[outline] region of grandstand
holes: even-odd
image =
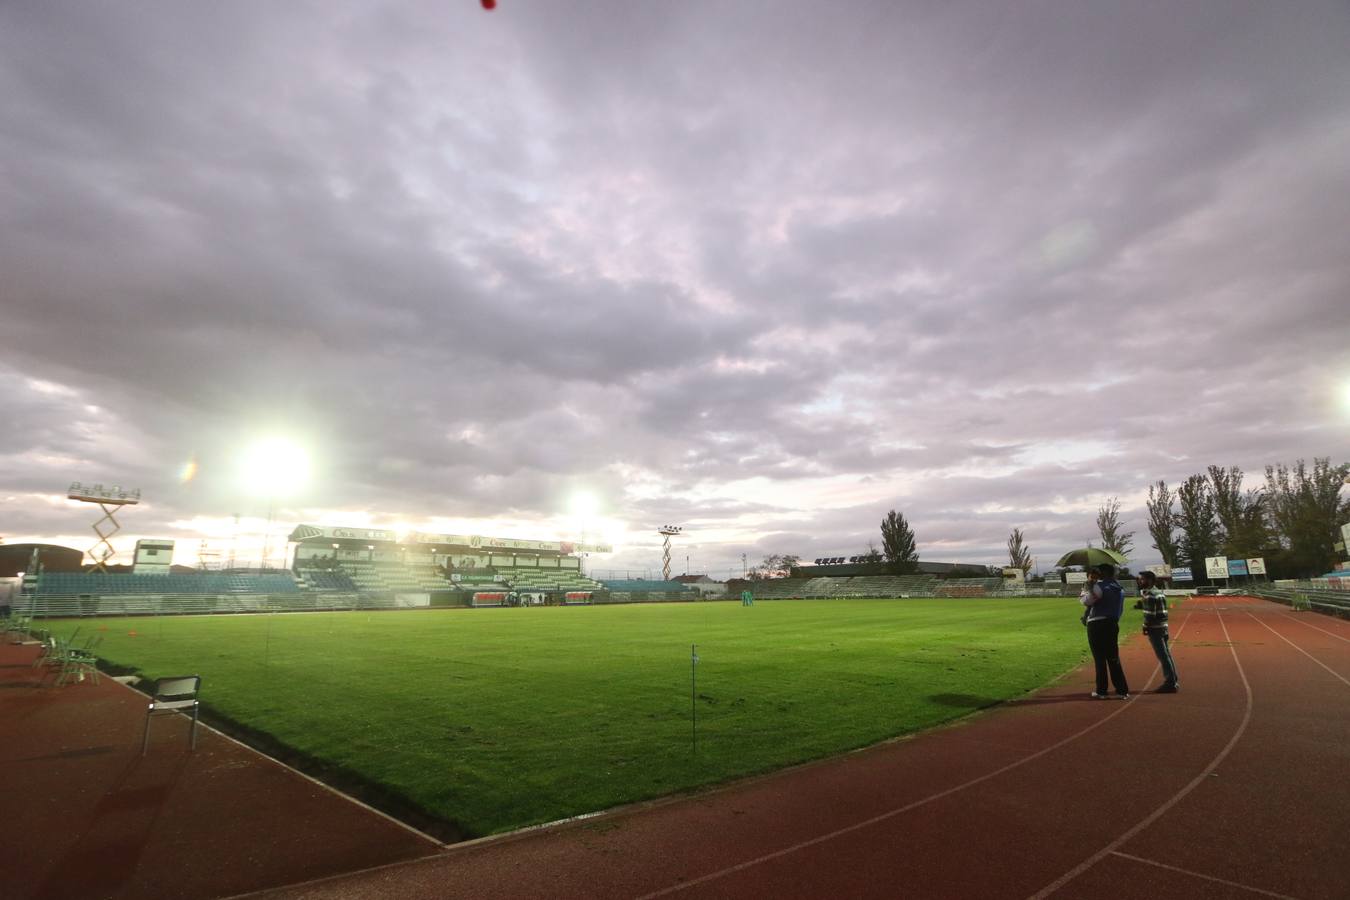
[[[177,569],[157,574],[52,572],[28,575],[19,608],[37,615],[83,615],[458,606],[475,606],[474,595],[500,594],[503,603],[626,602],[662,602],[700,599],[699,590],[679,581],[624,578],[597,580],[583,573],[577,551],[610,552],[610,546],[434,533],[397,534],[389,530],[307,525],[298,525],[288,538],[295,546],[291,571],[237,570],[187,572]],[[755,582],[751,587],[759,599],[786,599],[1002,596],[1009,592],[999,577],[959,577],[985,568],[930,563],[916,575],[890,575],[884,563],[840,564],[824,559],[818,565],[795,568],[791,577]]]
[[[290,573],[265,574],[218,572],[209,573],[150,575],[107,573],[43,573],[38,576],[35,595],[39,597],[89,597],[150,595],[253,594],[288,594],[301,592],[300,586]]]
[[[808,578],[794,577],[756,582],[752,589],[756,598],[769,599],[868,598],[927,597],[937,596],[936,591],[942,580],[925,575],[895,576],[891,575],[865,575],[861,576],[820,576]]]
[[[400,536],[388,530],[299,525],[289,537],[296,545],[294,571],[307,585],[317,590],[354,590],[366,594],[413,598],[425,595],[429,603],[469,605],[471,594],[486,587],[537,594],[559,594],[570,591],[603,591],[602,585],[580,572],[580,560],[573,552],[610,552],[610,546],[448,534],[418,533]]]
[[[17,612],[44,617],[65,616],[205,613],[257,611],[265,609],[319,609],[314,595],[306,594],[301,583],[289,572],[229,572],[206,572],[154,575],[95,572],[87,573],[43,572],[25,579],[25,587],[16,606]]]
[[[616,579],[603,582],[604,590],[609,593],[601,602],[667,601],[696,600],[701,596],[696,589],[677,581],[664,581],[644,579]]]

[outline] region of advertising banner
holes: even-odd
[[[1220,556],[1206,558],[1206,575],[1210,578],[1226,579],[1228,576],[1228,561],[1226,557]]]
[[[1248,575],[1246,559],[1227,560],[1227,573],[1229,577]]]
[[[1147,567],[1147,571],[1151,571],[1160,579],[1169,579],[1173,577],[1173,571],[1172,567],[1166,564],[1158,564]]]
[[[1174,567],[1172,570],[1172,580],[1178,582],[1189,582],[1193,581],[1192,571],[1190,567]]]
[[[1263,575],[1267,574],[1265,569],[1264,558],[1253,558],[1247,560],[1248,570],[1251,575]]]

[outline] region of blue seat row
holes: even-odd
[[[80,595],[201,594],[255,593],[262,594],[297,593],[301,590],[289,574],[256,574],[210,573],[156,575],[113,573],[44,573],[38,579],[37,596]]]

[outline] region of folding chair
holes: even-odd
[[[18,614],[11,614],[0,621],[0,632],[6,640],[10,640],[14,643],[21,643],[27,636],[32,624],[32,617]]]
[[[86,675],[91,675],[95,684],[100,683],[100,675],[97,665],[98,658],[94,652],[102,640],[102,635],[94,635],[88,640],[83,648],[67,647],[60,658],[61,672],[56,681],[57,686],[63,685],[69,677],[74,676],[78,681],[83,681]]]
[[[148,709],[143,739],[142,755],[147,754],[151,719],[158,713],[186,713],[190,708],[192,717],[190,744],[195,751],[199,703],[197,697],[200,687],[201,678],[197,675],[162,678],[157,681]]]
[[[79,632],[80,628],[78,626],[68,639],[46,632],[40,634],[41,648],[38,655],[32,663],[32,667],[52,665],[62,662],[67,651],[70,647],[73,639]]]

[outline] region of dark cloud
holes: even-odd
[[[238,483],[234,457],[255,436],[284,432],[316,449],[316,477],[278,515],[389,521],[488,519],[483,529],[576,530],[564,510],[577,490],[601,497],[606,527],[626,543],[615,565],[651,565],[657,523],[685,521],[702,567],[739,569],[741,554],[848,555],[864,548],[888,508],[904,510],[935,557],[997,562],[1013,525],[1047,558],[1091,536],[1095,507],[1112,495],[1141,536],[1146,485],[1223,462],[1258,475],[1264,463],[1334,453],[1346,444],[1350,267],[1342,246],[1350,215],[1350,14],[1342,4],[1022,5],[1015,11],[931,4],[712,3],[571,5],[515,0],[487,15],[475,3],[232,4],[146,9],[54,2],[0,6],[0,286],[5,352],[0,362],[0,484],[6,536],[78,535],[82,518],[59,498],[71,477],[140,483],[147,495],[135,529],[183,537],[267,507]]]

